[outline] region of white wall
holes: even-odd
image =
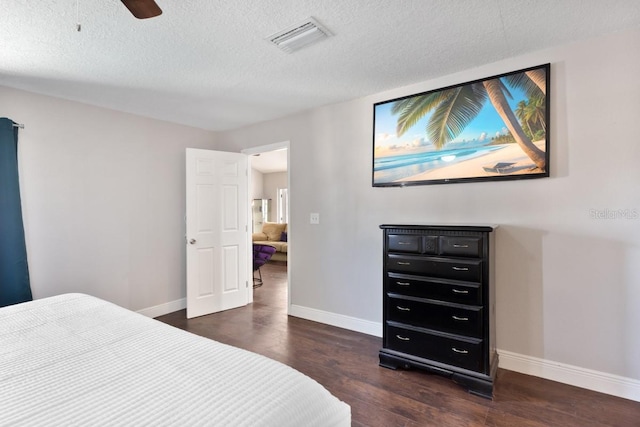
[[[497,347],[510,352],[640,380],[640,309],[640,219],[593,219],[591,209],[628,209],[640,211],[640,175],[637,124],[640,117],[640,55],[640,31],[633,31],[579,44],[564,46],[495,63],[441,78],[226,133],[219,136],[219,149],[236,150],[248,147],[247,140],[258,145],[290,140],[291,210],[295,256],[290,265],[291,304],[315,311],[380,324],[382,317],[382,234],[378,226],[385,223],[487,222],[501,224],[497,232]],[[533,180],[391,188],[371,188],[372,134],[372,103],[498,74],[551,61],[551,178]],[[321,225],[309,225],[309,212],[320,212]]]
[[[264,198],[264,174],[256,169],[252,169],[251,174],[251,187],[250,189],[251,199],[260,199]]]
[[[185,298],[185,275],[184,216],[185,190],[184,151],[186,147],[213,148],[214,133],[8,88],[0,87],[0,116],[6,116],[25,125],[19,134],[19,153],[22,199],[32,288],[35,299],[65,292],[83,292],[97,296],[134,310],[150,307]]]

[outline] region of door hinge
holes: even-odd
[[[248,288],[249,284],[248,286],[248,281],[244,282],[246,283],[246,288]]]

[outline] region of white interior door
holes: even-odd
[[[248,304],[249,285],[248,220],[248,158],[245,154],[196,149],[186,149],[186,225],[187,289],[187,319]]]

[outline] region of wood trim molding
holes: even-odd
[[[138,310],[136,312],[145,316],[153,318],[181,310],[186,308],[186,297],[181,299],[172,301],[162,304],[156,306],[150,307],[144,309]]]
[[[620,376],[575,366],[498,349],[500,368],[535,376],[603,393],[640,402],[640,381],[635,379]]]
[[[314,321],[374,336],[382,337],[382,324],[378,322],[374,322],[334,313],[324,311],[302,306],[291,304],[287,313],[292,316]]]

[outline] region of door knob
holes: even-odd
[[[190,239],[189,242],[192,246],[194,244],[196,243],[196,239]]]

